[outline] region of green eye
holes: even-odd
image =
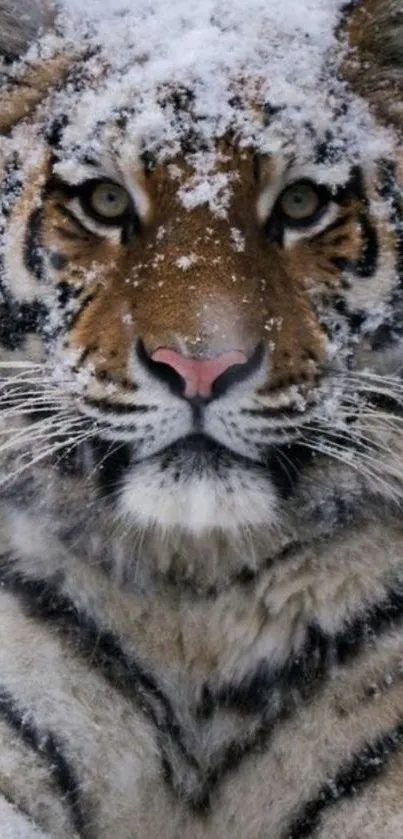
[[[300,181],[287,188],[283,193],[280,199],[279,205],[284,215],[288,218],[294,221],[301,221],[306,220],[314,216],[321,202],[318,191],[312,183],[305,181]]]
[[[89,206],[97,215],[108,220],[118,219],[125,214],[131,205],[131,199],[127,191],[118,185],[110,181],[103,181],[97,183],[94,187],[89,197]]]

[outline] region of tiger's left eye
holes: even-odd
[[[292,221],[303,221],[308,220],[315,215],[321,203],[319,192],[312,183],[305,181],[300,181],[288,187],[281,196],[279,202],[279,206],[283,214]]]
[[[104,181],[96,184],[88,198],[88,202],[90,207],[97,215],[110,221],[121,217],[127,212],[131,205],[131,200],[130,196],[126,190],[118,185],[110,181]]]

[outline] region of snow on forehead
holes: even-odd
[[[182,197],[188,207],[208,198],[212,209],[225,211],[231,178],[215,171],[214,140],[233,130],[240,146],[253,145],[266,153],[285,148],[297,139],[297,153],[311,154],[315,144],[331,130],[353,157],[358,147],[373,142],[373,128],[366,104],[349,95],[348,116],[339,106],[346,93],[334,70],[329,72],[329,55],[336,61],[336,30],[346,0],[171,0],[85,0],[61,0],[58,30],[66,49],[87,51],[85,85],[76,89],[72,83],[53,100],[52,113],[68,114],[69,122],[63,133],[60,172],[79,172],[79,161],[92,155],[102,162],[109,156],[118,159],[146,149],[161,159],[171,158],[182,149],[187,136],[198,139],[198,148],[207,149],[204,156],[199,152],[191,158],[195,168],[195,180],[182,187]],[[263,103],[271,104],[269,126],[263,124]],[[184,94],[179,104],[172,94]],[[122,114],[126,121],[122,131]]]
[[[167,118],[167,109],[161,114],[161,90],[187,89],[192,91],[191,113],[205,139],[221,136],[231,128],[235,128],[244,140],[252,139],[256,131],[257,115],[249,109],[248,118],[240,106],[240,100],[251,100],[256,92],[252,85],[259,83],[259,96],[268,96],[273,105],[292,104],[316,110],[324,57],[334,43],[334,33],[344,0],[260,0],[137,0],[134,4],[116,0],[87,0],[84,11],[82,0],[62,0],[62,34],[76,46],[93,44],[99,51],[92,61],[94,77],[94,89],[81,92],[66,139],[71,144],[91,135],[97,124],[119,109],[134,109],[136,116],[136,133],[169,146],[175,142],[179,129],[188,129],[189,125],[173,125]],[[102,76],[95,86],[95,76],[102,69]]]

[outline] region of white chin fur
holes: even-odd
[[[149,463],[137,465],[126,482],[121,497],[120,512],[127,522],[140,528],[157,527],[165,529],[179,528],[184,531],[199,536],[213,529],[228,533],[261,527],[270,528],[277,522],[277,499],[270,480],[262,475],[238,466],[228,470],[223,477],[210,471],[200,475],[182,476],[175,482],[172,471],[161,472],[158,462]]]

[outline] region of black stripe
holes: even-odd
[[[0,303],[0,344],[6,348],[11,350],[20,348],[24,343],[27,334],[40,332],[47,319],[48,313],[46,307],[40,302],[35,300],[30,303],[22,303],[22,304],[6,302]]]
[[[40,234],[43,218],[43,207],[37,207],[31,213],[28,220],[26,229],[23,253],[23,257],[25,266],[35,277],[40,282],[44,276],[44,264]]]
[[[75,327],[78,322],[85,310],[96,298],[100,289],[98,287],[93,291],[88,293],[87,295],[81,302],[78,309],[75,311],[69,320],[67,325],[70,332]]]
[[[165,761],[171,762],[170,745],[176,748],[175,763],[181,758],[193,774],[199,771],[197,761],[187,748],[184,735],[169,699],[154,676],[132,656],[127,655],[122,648],[118,638],[113,632],[104,629],[89,615],[80,609],[71,599],[60,592],[59,583],[46,580],[25,578],[17,572],[13,572],[5,557],[3,557],[3,564],[0,568],[0,580],[5,587],[19,597],[27,614],[31,617],[50,623],[71,642],[74,650],[100,672],[113,688],[120,691],[126,698],[135,702],[154,725],[159,735],[159,745]]]
[[[333,161],[334,150],[335,151],[333,138],[329,134],[325,139],[317,143],[314,152],[314,162],[319,165],[321,164],[334,162]]]
[[[399,721],[396,725],[379,736],[360,750],[347,762],[342,765],[334,777],[321,786],[316,795],[305,803],[301,809],[300,813],[283,835],[284,839],[305,839],[313,834],[318,826],[323,812],[343,799],[353,798],[362,791],[363,787],[379,777],[386,769],[391,759],[403,746],[403,721]]]
[[[106,399],[99,399],[85,398],[85,402],[89,407],[94,408],[101,414],[126,415],[135,414],[144,414],[157,409],[153,406],[118,403],[111,402]]]
[[[60,147],[65,129],[69,122],[67,114],[62,114],[55,117],[45,131],[45,138],[49,145],[55,149]]]
[[[214,691],[207,687],[198,710],[200,717],[210,717],[221,705],[231,707],[241,713],[257,713],[259,717],[252,732],[239,740],[235,739],[214,754],[209,768],[202,774],[195,759],[186,746],[184,733],[169,700],[153,675],[131,656],[125,654],[114,634],[99,627],[91,617],[81,612],[71,600],[60,593],[56,584],[41,580],[27,580],[5,567],[0,577],[3,583],[21,598],[29,615],[52,623],[71,640],[78,653],[91,660],[91,665],[99,669],[107,680],[129,698],[139,703],[144,713],[151,719],[160,735],[161,758],[166,770],[165,777],[171,784],[175,783],[175,773],[170,753],[166,748],[166,739],[178,749],[178,757],[182,758],[196,777],[196,783],[188,801],[189,805],[197,809],[208,807],[211,794],[228,773],[235,770],[246,756],[263,750],[267,747],[275,727],[294,712],[297,703],[310,700],[316,695],[327,678],[331,667],[354,660],[365,646],[372,644],[375,638],[400,623],[403,617],[403,589],[399,587],[390,591],[384,600],[368,609],[367,614],[358,616],[333,636],[329,636],[317,625],[308,628],[305,646],[278,671],[270,673],[262,661],[254,673],[240,685],[228,685]]]
[[[176,596],[178,584],[183,592],[187,592],[190,597],[196,597],[200,601],[204,599],[205,601],[217,599],[223,592],[235,587],[240,589],[246,591],[256,584],[267,571],[267,569],[272,567],[274,561],[277,563],[282,563],[295,556],[295,553],[300,551],[302,545],[296,542],[292,542],[276,555],[275,560],[270,555],[258,568],[246,565],[242,566],[240,570],[231,575],[222,583],[213,583],[202,588],[196,583],[190,579],[185,579],[181,574],[177,575],[174,570],[170,570],[167,575],[164,571],[164,585],[167,590],[172,586],[174,590],[174,596]]]
[[[61,236],[70,241],[78,241],[87,240],[88,237],[81,234],[71,232],[66,229],[59,226],[55,226],[55,231],[61,235]]]
[[[388,201],[390,205],[390,222],[397,235],[397,272],[401,287],[403,284],[403,213],[402,198],[400,190],[396,177],[396,166],[394,162],[390,161],[382,160],[379,165],[380,189],[380,195]]]
[[[100,240],[102,237],[97,233],[92,230],[88,229],[74,213],[65,206],[61,204],[57,204],[56,207],[60,214],[76,226],[76,227],[80,232],[80,239],[84,239],[88,240],[91,236]]]
[[[342,215],[337,218],[320,232],[310,237],[310,242],[315,241],[320,239],[324,237],[329,233],[340,228],[345,226],[349,220],[349,217],[345,215]]]
[[[6,161],[2,176],[0,204],[1,208],[1,216],[7,219],[10,215],[13,206],[22,193],[23,186],[22,171],[22,165],[18,152],[13,152]]]
[[[312,462],[314,455],[313,450],[306,445],[298,442],[293,443],[270,445],[267,450],[265,465],[268,470],[274,486],[282,499],[287,500],[296,489],[299,483],[300,477],[308,465]]]
[[[258,714],[257,725],[250,735],[240,740],[235,739],[215,755],[213,764],[207,774],[204,791],[206,801],[225,775],[236,770],[246,756],[267,750],[273,732],[280,722],[290,717],[301,702],[309,702],[318,694],[333,667],[353,661],[365,647],[374,643],[374,639],[401,623],[403,619],[403,586],[389,592],[384,600],[368,609],[367,613],[356,617],[334,636],[329,636],[317,625],[308,626],[305,643],[299,651],[280,668],[270,671],[265,662],[261,661],[253,672],[239,684],[228,684],[215,690],[205,685],[198,711],[199,717],[210,718],[219,707],[223,706],[243,714]]]
[[[347,321],[348,327],[353,334],[362,333],[362,329],[366,319],[366,313],[359,309],[355,309],[351,310],[348,305],[346,298],[336,295],[332,301],[332,306],[335,313]],[[324,327],[330,337],[333,337],[333,330],[343,324],[338,320],[328,330],[325,323]],[[339,267],[342,267],[342,258],[339,262]],[[335,262],[337,260],[331,260]]]
[[[101,494],[104,498],[112,493],[115,494],[120,487],[124,476],[131,463],[132,447],[126,443],[119,443],[106,441],[99,437],[96,437],[89,443],[95,459],[95,464],[94,468]]]
[[[64,308],[70,303],[74,300],[78,298],[82,292],[82,287],[77,287],[63,280],[56,284],[57,300],[58,305],[60,308]]]
[[[361,228],[362,242],[361,256],[354,266],[354,273],[361,278],[368,278],[373,277],[377,269],[379,252],[378,236],[374,226],[371,221],[367,212],[363,211],[359,216],[359,223]]]
[[[290,407],[286,408],[241,408],[240,414],[245,415],[253,418],[256,417],[272,418],[280,420],[288,420],[301,417],[301,409],[296,406],[291,405]]]
[[[344,665],[358,657],[365,647],[369,646],[384,634],[403,622],[403,586],[399,584],[395,589],[390,589],[383,600],[367,608],[365,613],[356,616],[333,635],[326,634],[317,623],[308,626],[305,641],[293,657],[289,659],[280,667],[270,670],[264,661],[259,662],[254,672],[247,677],[239,684],[231,684],[223,686],[218,690],[212,692],[206,685],[199,713],[203,716],[211,714],[216,706],[223,705],[244,712],[253,713],[262,712],[266,710],[274,691],[281,691],[286,695],[298,689],[301,698],[309,698],[314,690],[326,679],[332,667]]]
[[[52,777],[62,796],[69,807],[76,832],[80,835],[85,826],[85,821],[81,807],[78,782],[75,771],[66,758],[60,745],[54,735],[48,730],[43,731],[37,728],[31,714],[24,710],[19,709],[17,704],[7,691],[0,687],[0,715],[18,735],[28,747],[34,751],[42,760],[46,761]]]
[[[362,202],[362,208],[358,217],[362,237],[361,254],[358,261],[346,260],[341,257],[336,257],[331,261],[342,270],[350,271],[363,278],[373,277],[377,269],[379,252],[379,245],[377,231],[370,219],[370,208],[361,168],[357,166],[353,166],[349,180],[345,186],[339,188],[332,199],[339,203],[343,203],[347,200],[356,197]]]
[[[99,348],[98,342],[93,344],[88,344],[84,350],[81,353],[73,367],[72,368],[73,373],[77,373],[91,354],[98,352]]]
[[[8,222],[8,218],[16,201],[21,195],[23,185],[21,175],[21,164],[18,153],[13,153],[5,162],[1,185],[0,202],[0,228],[1,244],[3,244],[3,237]],[[11,308],[13,304],[13,300],[7,280],[4,262],[3,248],[0,252],[0,301],[7,310]]]
[[[328,164],[333,165],[345,158],[347,149],[347,143],[338,136],[336,136],[330,131],[326,131],[324,137],[321,141],[317,142],[314,153],[314,162],[318,164]],[[315,131],[313,130],[313,135],[315,138]]]
[[[379,190],[381,197],[387,201],[390,209],[389,216],[390,224],[396,235],[396,275],[397,283],[389,301],[391,314],[387,317],[387,321],[379,326],[371,337],[371,348],[376,351],[382,350],[391,346],[401,339],[403,331],[403,302],[402,298],[403,280],[403,210],[400,189],[396,179],[396,167],[394,161],[380,160],[378,167],[378,172],[380,185]]]

